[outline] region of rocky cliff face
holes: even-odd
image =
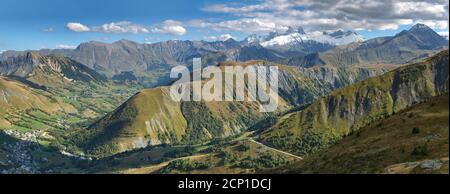
[[[8,60],[0,62],[0,75],[15,77],[19,79],[28,81],[41,86],[61,86],[69,83],[73,81],[92,82],[100,82],[105,80],[106,78],[93,70],[75,61],[65,57],[55,55],[43,56],[38,53],[32,52],[28,52],[25,56],[10,57]]]
[[[7,59],[9,60],[1,61],[0,64],[0,71],[1,75],[13,75],[15,76],[24,77],[30,73],[33,69],[34,65],[32,65],[38,62],[38,61],[36,57],[37,53],[30,53],[32,52],[28,53],[24,56],[18,57],[12,57]]]
[[[385,66],[383,67],[367,68],[357,67],[353,68],[337,67],[315,67],[309,68],[285,67],[285,70],[280,72],[281,76],[279,77],[280,95],[284,98],[293,106],[312,102],[315,98],[326,95],[335,90],[356,82],[361,81],[367,78],[383,74],[393,68],[392,66]]]
[[[303,137],[313,134],[326,144],[328,140],[341,137],[359,129],[379,119],[389,116],[414,104],[428,100],[432,97],[448,93],[449,79],[448,70],[448,61],[449,55],[448,50],[440,53],[422,62],[397,69],[380,76],[371,78],[343,88],[332,93],[328,96],[317,99],[309,106],[303,110],[287,115],[279,120],[277,124],[273,126],[262,135],[262,139],[280,148],[303,154],[307,153],[303,149],[306,145],[300,145],[306,141]]]

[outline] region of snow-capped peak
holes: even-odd
[[[265,47],[277,46],[281,46],[285,45],[292,44],[308,40],[308,37],[303,34],[297,32],[295,33],[285,35],[277,36],[269,40],[261,42],[260,44]]]
[[[254,37],[252,38],[253,42],[259,41],[260,44],[265,47],[279,46],[283,46],[285,45],[301,43],[307,41],[312,41],[325,44],[336,45],[342,45],[349,44],[355,42],[359,42],[364,41],[364,38],[356,33],[351,31],[346,31],[340,30],[332,32],[316,32],[306,33],[301,27],[297,29],[290,27],[285,33],[281,33],[273,32],[266,36],[257,38]],[[250,40],[250,36],[247,40]]]
[[[246,38],[245,38],[244,42],[248,44],[257,43],[259,43],[261,40],[261,36],[255,35],[257,34],[253,34],[251,35]]]

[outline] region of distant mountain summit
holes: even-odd
[[[361,42],[364,40],[362,36],[358,35],[356,32],[339,30],[334,32],[310,33],[306,33],[302,27],[297,28],[289,27],[286,31],[282,33],[278,32],[273,32],[268,34],[264,36],[252,35],[246,38],[243,42],[247,44],[253,44],[257,43],[262,45],[263,47],[276,49],[287,50],[294,50],[298,51],[301,50],[318,51],[322,51],[335,46],[348,44],[356,42]]]
[[[448,41],[433,30],[427,26],[423,24],[415,24],[411,29],[403,31],[395,36],[391,39],[397,44],[402,44],[411,48],[420,49],[438,49],[445,46],[448,46]]]
[[[324,52],[320,52],[303,56],[294,57],[289,60],[288,64],[298,66],[307,67],[328,65],[339,66],[369,65],[382,64],[403,64],[416,61],[426,57],[442,49],[448,48],[448,41],[424,24],[418,24],[407,30],[405,30],[391,37],[381,37],[346,45],[339,46]],[[340,32],[334,35],[340,35],[345,34],[344,32]]]
[[[205,58],[204,65],[215,65],[219,62],[230,61],[265,60],[289,65],[305,67],[329,65],[338,66],[348,66],[374,64],[403,64],[426,57],[430,54],[448,46],[448,41],[425,25],[420,24],[391,37],[380,37],[364,41],[363,37],[352,31],[341,30],[330,32],[318,32],[310,33],[301,28],[290,27],[284,32],[273,32],[266,35],[251,35],[241,41],[230,39],[223,41],[205,41],[173,40],[147,44],[142,44],[124,39],[111,43],[105,43],[93,41],[81,44],[75,49],[47,49],[36,51],[42,55],[62,55],[87,66],[99,73],[111,78],[117,75],[121,75],[125,72],[133,72],[139,83],[149,87],[164,85],[170,83],[168,76],[171,68],[177,65],[184,65],[189,66],[192,62],[192,58],[199,57]],[[24,56],[29,51],[6,51],[0,55],[0,61],[5,61],[11,57]]]

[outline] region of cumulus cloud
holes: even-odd
[[[194,27],[198,27],[212,29],[218,31],[239,31],[248,33],[261,32],[270,32],[276,30],[287,29],[287,26],[280,25],[273,21],[267,19],[249,18],[244,18],[242,19],[230,20],[219,22],[212,22],[204,20],[198,20],[190,21],[189,24]]]
[[[165,21],[159,25],[158,25],[152,29],[152,32],[157,33],[167,34],[179,36],[185,35],[187,32],[187,30],[180,24],[182,23],[174,20],[167,20]]]
[[[70,30],[71,30],[75,32],[89,32],[89,31],[93,32],[114,33],[131,33],[135,34],[142,33],[149,33],[149,30],[142,25],[140,24],[135,24],[131,22],[127,21],[121,21],[119,22],[113,22],[105,24],[98,26],[89,27],[80,23],[69,23],[65,26]]]
[[[97,32],[119,34],[127,33],[136,34],[144,34],[152,32],[155,33],[167,34],[179,36],[186,34],[187,30],[182,26],[180,22],[172,20],[166,20],[160,24],[156,25],[151,29],[145,26],[145,25],[133,23],[129,21],[111,22],[112,23],[103,24],[99,26],[91,26],[91,27],[78,23],[71,22],[66,25],[67,28],[75,32]]]
[[[215,41],[225,41],[231,39],[237,40],[235,39],[237,38],[229,34],[222,34],[224,35],[216,36],[211,36],[205,37],[206,40]]]
[[[131,22],[127,21],[122,21],[118,22],[113,22],[106,24],[100,25],[102,26],[92,27],[93,31],[108,33],[130,33],[134,34],[145,33],[149,33],[149,30],[142,25],[140,24],[135,24]]]
[[[72,22],[68,23],[67,22],[66,28],[72,31],[77,32],[87,32],[91,30],[89,27],[80,23]]]
[[[55,47],[58,49],[75,49],[76,47],[77,46],[62,44],[60,44]]]
[[[296,27],[303,26],[307,31],[345,29],[374,30],[389,30],[398,29],[400,25],[407,25],[415,23],[424,23],[435,29],[448,29],[448,20],[449,2],[446,0],[430,0],[426,1],[406,0],[385,0],[381,1],[365,0],[262,0],[252,4],[241,4],[233,2],[222,4],[214,4],[206,6],[201,10],[209,12],[233,15],[235,19],[229,20],[195,20],[188,22],[191,26],[196,27],[213,29],[219,31],[224,30],[235,30],[247,33],[277,31],[285,29],[289,26]]]

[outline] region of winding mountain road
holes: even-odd
[[[159,164],[156,164],[144,167],[134,168],[123,170],[118,172],[118,173],[127,174],[151,174],[157,172],[167,166],[171,162],[179,160],[188,160],[193,159],[193,160],[206,157],[213,155],[214,154],[201,154],[199,155],[187,156],[185,157],[173,159]]]
[[[252,142],[265,148],[273,151],[276,152],[289,156],[296,158],[300,160],[303,160],[303,157],[298,156],[284,151],[273,148],[266,145],[262,143],[258,142],[252,138],[248,139]]]

